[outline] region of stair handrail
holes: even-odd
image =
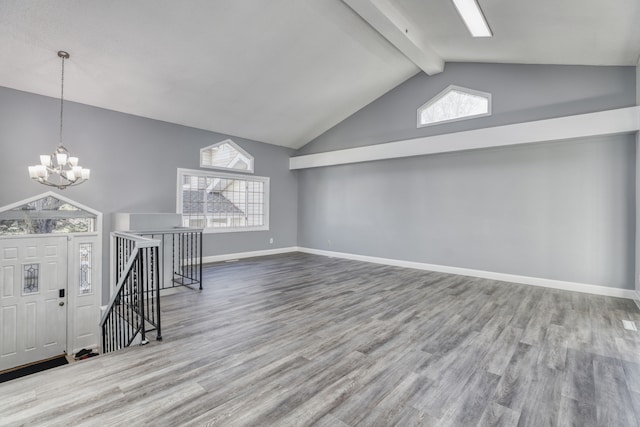
[[[114,306],[118,300],[124,286],[133,270],[137,261],[139,261],[142,249],[149,248],[156,248],[156,264],[158,263],[157,256],[157,249],[160,245],[160,241],[158,240],[124,232],[113,232],[111,237],[119,237],[127,239],[133,242],[133,246],[123,269],[118,272],[119,276],[114,291],[111,296],[108,304],[101,317],[100,323],[103,339],[103,347],[105,346],[105,337],[104,326],[106,321],[112,313]],[[142,286],[140,286],[139,300],[140,310],[138,314],[142,319],[141,325],[143,337],[143,341],[145,340],[144,333],[144,322],[149,319],[145,315],[144,309],[145,301],[144,303],[145,293]],[[160,333],[159,286],[155,286],[157,294],[157,316],[156,320],[158,333],[158,339],[162,339]],[[140,327],[133,335],[132,339],[125,346],[129,346],[139,331],[140,333]],[[103,352],[107,352],[109,349],[103,348]],[[158,280],[156,272],[155,280]]]
[[[159,246],[160,242],[159,240],[146,238],[138,235],[120,232],[113,232],[112,235],[122,237],[128,238],[134,241],[134,248],[123,270],[121,275],[116,284],[115,289],[111,296],[110,301],[101,318],[100,325],[102,327],[107,316],[116,300],[117,297],[127,277],[128,272],[132,267],[137,257],[140,248]]]

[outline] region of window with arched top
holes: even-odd
[[[491,94],[471,89],[451,85],[420,107],[417,111],[417,126],[422,127],[463,120],[481,117],[491,115]]]
[[[200,152],[200,166],[202,167],[254,173],[254,157],[252,156],[230,139],[228,139],[201,149]]]

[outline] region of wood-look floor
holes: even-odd
[[[0,385],[0,425],[142,425],[373,426],[489,426],[637,426],[640,419],[640,333],[623,330],[622,319],[640,323],[640,314],[632,301],[438,273],[419,271],[296,253],[206,266],[204,292],[186,289],[162,299],[164,341],[98,357]]]

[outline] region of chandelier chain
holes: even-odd
[[[59,141],[59,146],[62,146],[63,126],[63,111],[64,105],[63,101],[64,97],[64,67],[65,57],[63,56],[61,57],[62,61],[61,83],[61,87],[60,110],[60,118]]]

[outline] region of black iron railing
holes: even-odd
[[[197,285],[202,291],[202,229],[188,228],[174,228],[165,230],[151,231],[130,231],[130,233],[154,239],[160,240],[160,246],[161,268],[160,273],[161,290],[178,286]],[[169,270],[168,258],[171,257],[171,269]]]
[[[108,306],[103,315],[100,324],[102,331],[102,351],[105,353],[130,346],[137,340],[142,344],[148,343],[146,333],[156,329],[156,339],[161,341],[160,298],[160,266],[159,249],[160,241],[126,233],[117,233],[112,233],[114,245],[114,257],[116,286]]]

